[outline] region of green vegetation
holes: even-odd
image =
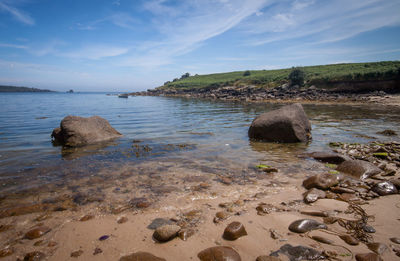
[[[305,78],[305,74],[304,70],[300,67],[293,67],[288,77],[290,82],[290,84],[291,86],[296,85],[303,86],[304,84]]]
[[[305,86],[310,86],[314,84],[318,86],[325,86],[331,83],[344,81],[349,82],[354,81],[387,80],[391,80],[400,78],[400,61],[388,61],[384,62],[362,63],[333,64],[329,65],[310,66],[300,67],[304,74]],[[261,70],[241,71],[225,73],[220,73],[205,75],[199,75],[177,78],[171,82],[167,82],[160,88],[178,88],[187,89],[210,88],[215,88],[225,86],[239,86],[251,84],[262,87],[275,87],[289,82],[289,75],[293,69],[268,70]]]
[[[8,86],[0,85],[0,92],[53,92],[49,90],[45,90],[34,88],[22,87]]]

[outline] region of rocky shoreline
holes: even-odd
[[[396,105],[400,105],[400,100],[396,94],[388,93],[382,90],[378,90],[365,92],[351,92],[350,90],[330,89],[317,88],[316,86],[305,87],[291,86],[288,84],[284,84],[274,88],[264,88],[253,85],[249,85],[240,87],[234,86],[229,86],[214,88],[192,89],[165,89],[159,88],[146,91],[131,93],[128,95],[135,96],[158,96],[181,97],[200,98],[232,101],[253,102],[278,102],[331,103],[374,103]]]

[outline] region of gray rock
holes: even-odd
[[[383,259],[378,255],[374,253],[366,253],[364,254],[356,254],[355,259],[356,257],[356,261],[383,261]]]
[[[308,142],[311,138],[311,125],[305,113],[301,104],[292,104],[280,108],[280,109],[271,111],[260,115],[254,119],[249,129],[248,134],[251,139],[261,140],[269,142],[295,143],[298,142]]]
[[[332,152],[314,152],[310,154],[311,157],[317,160],[325,163],[336,164],[340,164],[345,161],[350,160],[351,160],[351,158],[347,156]]]
[[[338,184],[340,180],[340,176],[338,174],[322,173],[314,176],[310,177],[303,181],[303,185],[306,189],[317,188],[325,190]]]
[[[54,129],[51,135],[54,140],[59,143],[66,146],[74,147],[81,146],[107,140],[114,139],[123,135],[117,131],[110,125],[108,121],[98,116],[94,116],[87,118],[80,117],[76,116],[67,116],[62,120],[59,128]]]
[[[122,257],[118,260],[121,261],[166,261],[166,259],[157,257],[147,252],[138,252],[125,256]]]
[[[326,197],[326,193],[324,191],[314,188],[313,188],[309,190],[304,194],[304,202],[308,203],[312,203],[318,201],[316,200],[324,198]]]
[[[387,245],[386,245],[382,243],[376,242],[372,242],[374,243],[367,243],[367,247],[372,251],[379,255],[381,255],[388,250],[388,249]]]
[[[376,184],[372,187],[372,191],[379,194],[380,196],[384,196],[398,193],[398,191],[395,185],[388,181],[384,181]]]
[[[326,225],[315,220],[311,219],[300,219],[302,220],[297,220],[291,223],[289,227],[289,230],[296,233],[304,233],[312,230],[319,229],[326,229],[327,227]]]
[[[235,250],[230,247],[224,246],[217,246],[215,247],[211,247],[204,250],[199,253],[198,254],[199,259],[202,261],[241,261],[241,257],[240,256]]]
[[[342,163],[338,166],[336,170],[343,172],[352,176],[360,179],[363,180],[367,178],[378,174],[383,171],[376,166],[369,162],[361,160],[350,160]]]
[[[278,257],[278,256],[282,254],[287,256],[290,261],[311,260],[322,260],[327,258],[320,252],[312,248],[307,247],[303,246],[295,246],[295,247],[289,244],[285,244],[278,250],[270,254],[270,256]]]
[[[153,236],[155,239],[161,242],[165,242],[170,240],[176,237],[181,228],[179,226],[175,225],[164,225],[162,226],[157,228],[154,233]]]

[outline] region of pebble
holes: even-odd
[[[74,251],[69,255],[72,257],[76,258],[82,255],[83,254],[83,250],[76,250],[78,251]]]
[[[350,245],[357,245],[359,244],[359,240],[358,240],[354,237],[350,235],[346,235],[347,234],[343,235],[338,236],[345,242]]]
[[[383,254],[387,249],[388,251],[388,249],[387,245],[386,245],[382,243],[375,242],[373,243],[368,243],[366,244],[369,249],[379,255]]]
[[[99,254],[103,252],[101,248],[96,247],[94,250],[93,255],[95,255]]]
[[[14,252],[13,248],[12,248],[8,246],[0,250],[0,258],[8,256],[14,253]]]
[[[81,217],[79,221],[83,222],[86,221],[90,220],[94,218],[94,215],[87,214],[89,215],[84,215],[86,216]]]
[[[26,238],[30,240],[36,239],[42,236],[47,233],[51,230],[49,227],[44,226],[40,226],[40,227],[35,228],[29,231],[25,234],[24,238]]]
[[[109,238],[109,235],[104,235],[100,237],[99,238],[98,240],[100,241],[103,241]]]
[[[157,241],[164,242],[171,240],[176,237],[181,228],[182,227],[180,227],[176,225],[164,225],[160,227],[159,227],[154,231],[153,236]]]
[[[337,185],[339,182],[340,178],[338,174],[322,173],[323,174],[318,174],[314,176],[310,177],[303,181],[303,186],[307,189],[316,188],[325,190]]]
[[[147,228],[150,229],[154,230],[161,226],[169,224],[174,224],[174,222],[168,219],[162,218],[158,218],[154,219],[151,223],[151,224],[148,225]]]
[[[326,225],[315,220],[311,219],[300,219],[302,220],[297,220],[293,222],[289,225],[289,230],[296,233],[304,233],[312,230],[319,229],[326,229],[327,227]]]
[[[276,257],[263,255],[264,256],[261,256],[257,257],[256,261],[280,261],[282,260]]]
[[[122,217],[118,218],[117,222],[118,224],[122,224],[128,221],[128,218],[126,217]]]
[[[121,261],[137,261],[141,260],[148,261],[166,261],[166,259],[155,256],[153,254],[146,252],[138,252],[125,256],[122,257],[118,260]]]
[[[334,244],[334,241],[331,240],[321,236],[312,236],[311,238],[315,240],[316,241],[321,242],[319,243],[330,244],[328,245]]]
[[[23,260],[26,261],[40,261],[45,259],[45,254],[41,252],[37,251],[33,251],[33,252],[28,253],[25,255]]]
[[[310,203],[316,202],[318,199],[322,199],[326,197],[326,193],[324,191],[314,188],[313,188],[309,190],[304,194],[304,202],[309,204]]]
[[[235,250],[230,247],[224,246],[218,246],[214,247],[211,247],[204,250],[198,253],[198,256],[201,261],[241,261],[241,257],[240,256]]]
[[[182,229],[178,232],[178,236],[181,240],[186,241],[187,241],[187,239],[193,235],[194,235],[195,231],[191,229]]]
[[[376,231],[372,226],[366,225],[363,227],[364,232],[369,233],[375,233]]]
[[[329,213],[325,211],[300,211],[301,214],[306,215],[312,216],[323,217],[329,217]]]
[[[390,238],[390,239],[393,243],[400,244],[400,238],[394,237]]]
[[[283,254],[287,256],[289,260],[318,260],[325,259],[325,256],[320,252],[312,248],[307,247],[303,246],[299,246],[293,247],[293,246],[289,244],[285,244],[278,250],[270,254],[272,255],[269,256],[273,256],[277,257],[281,254]]]
[[[374,253],[366,253],[364,254],[356,254],[355,258],[356,258],[357,261],[383,261],[383,259],[378,255]]]
[[[220,211],[218,212],[217,212],[215,216],[213,221],[214,223],[218,223],[229,218],[232,215],[226,211]]]
[[[223,235],[223,238],[227,240],[235,240],[243,236],[246,236],[247,234],[245,228],[242,223],[236,221],[231,223],[225,228]]]
[[[49,247],[53,247],[57,245],[57,242],[53,241],[50,241],[47,246]]]
[[[372,191],[379,194],[380,196],[384,196],[398,193],[398,191],[395,185],[388,181],[384,181],[376,184],[372,187]]]

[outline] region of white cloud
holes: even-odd
[[[0,47],[10,48],[23,49],[27,49],[28,47],[24,45],[9,44],[5,43],[0,43]]]
[[[66,52],[62,53],[58,52],[57,55],[75,59],[87,59],[98,60],[102,58],[119,56],[128,52],[129,48],[111,46],[101,45],[92,45],[90,46],[86,46],[80,49],[69,52]]]
[[[27,25],[34,25],[35,23],[34,19],[28,14],[27,14],[13,6],[8,3],[8,1],[0,1],[0,10],[4,11],[10,14],[17,20]]]

